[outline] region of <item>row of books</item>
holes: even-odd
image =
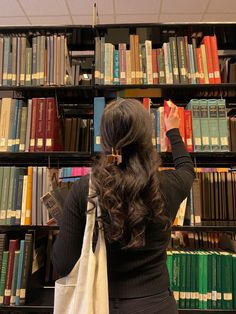
[[[55,98],[38,98],[28,99],[27,106],[21,99],[3,98],[0,101],[0,151],[21,152],[28,151],[32,152],[37,151],[49,151],[62,150],[63,148],[62,130],[61,121],[58,114],[57,105]]]
[[[167,264],[170,277],[170,286],[173,291],[175,299],[179,308],[206,309],[229,309],[236,308],[236,285],[234,279],[236,275],[236,255],[222,250],[203,251],[173,250],[167,252]]]
[[[190,194],[180,205],[174,221],[174,225],[200,225],[204,221],[209,222],[228,221],[226,222],[236,221],[236,172],[226,168],[196,168],[196,178],[194,179]]]
[[[9,245],[6,244],[6,234],[0,234],[0,305],[22,305],[25,303],[26,291],[30,275],[31,275],[33,243],[32,234],[26,232],[24,239],[13,239],[9,240]]]
[[[66,35],[50,34],[52,35],[39,35],[31,37],[24,34],[19,35],[5,36],[0,36],[0,86],[20,86],[53,85],[66,85],[71,84],[71,69],[67,45],[67,39]]]
[[[194,206],[195,211],[200,213],[201,219],[203,221],[236,221],[236,172],[232,171],[224,171],[222,168],[222,171],[215,171],[197,172],[197,177],[194,181],[192,189]]]
[[[219,248],[219,244],[222,236],[222,233],[218,232],[191,232],[175,231],[171,233],[171,238],[170,242],[168,246],[168,249],[181,249],[185,248],[194,249],[217,249]],[[231,238],[234,242],[236,239],[236,235],[232,233],[229,234],[230,240]]]
[[[234,118],[232,121],[231,134],[229,131],[227,115],[225,99],[191,99],[185,109],[182,105],[178,107],[178,111],[180,118],[180,133],[188,151],[191,152],[208,152],[212,151],[217,152],[230,150],[230,148],[235,149],[235,145],[230,146],[231,141],[234,142],[236,138],[236,133],[234,130]],[[157,151],[163,152],[172,150],[165,134],[164,116],[167,112],[166,105],[169,101],[164,101],[164,105],[157,108],[152,107],[150,111],[152,118],[153,134],[152,138],[153,144],[157,149]],[[146,103],[151,103],[148,99],[144,97],[143,102],[145,107],[147,107]],[[228,139],[230,134],[233,139]]]
[[[196,39],[191,37],[191,44],[187,36],[169,37],[169,41],[164,43],[162,47],[156,49],[152,47],[152,41],[146,39],[144,43],[140,43],[139,35],[131,34],[129,40],[129,49],[127,43],[119,43],[117,47],[111,43],[105,43],[105,37],[95,37],[95,84],[107,85],[112,84],[116,85],[131,84],[193,84],[202,83],[219,84],[221,82],[216,35],[210,36],[204,36],[202,42],[197,48]]]
[[[28,168],[12,167],[0,167],[0,225],[42,225],[55,224],[56,222],[53,215],[51,215],[52,211],[45,200],[49,194],[59,207],[59,208],[62,213],[65,199],[73,182],[77,181],[82,176],[87,175],[90,171],[90,167],[85,167],[63,168],[59,169],[42,167],[35,167],[29,166]]]
[[[77,117],[66,117],[64,120],[64,150],[67,151],[86,152],[90,152],[91,150],[91,130],[93,122],[93,120],[91,119],[85,119]]]

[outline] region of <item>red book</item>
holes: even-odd
[[[15,251],[19,249],[19,241],[17,240],[10,240],[9,243],[9,247],[8,264],[6,280],[4,295],[4,299],[3,301],[4,305],[10,305],[11,291],[12,280],[14,263]]]
[[[45,145],[45,151],[53,151],[53,138],[54,134],[55,120],[54,116],[56,111],[55,108],[55,99],[53,98],[47,98],[46,101],[46,126]]]
[[[184,111],[184,107],[178,107],[178,112],[180,119],[179,131],[181,136],[184,143],[186,143],[185,128],[185,120]]]
[[[214,78],[215,84],[220,84],[221,82],[220,70],[219,63],[218,53],[217,40],[216,35],[213,36],[210,36],[210,37],[211,55],[213,67]]]
[[[164,117],[166,116],[168,117],[171,110],[171,104],[172,104],[174,103],[170,100],[166,101],[168,100],[164,100]],[[171,151],[171,148],[168,137],[165,135],[165,139],[166,143],[167,151]],[[165,133],[166,135],[166,127],[165,129]]]
[[[144,97],[143,100],[143,104],[145,108],[148,112],[150,112],[150,108],[151,102],[150,98],[146,97]]]
[[[45,149],[45,137],[46,119],[46,99],[44,98],[39,98],[37,99],[37,103],[36,118],[37,116],[36,125],[36,140],[35,151],[39,152],[40,151],[44,151]]]
[[[29,150],[30,152],[34,152],[35,151],[35,147],[36,131],[36,120],[37,102],[37,98],[32,98],[32,104],[31,121],[30,138]]]
[[[203,66],[202,57],[201,48],[196,48],[197,60],[198,71],[199,77],[199,82],[200,84],[204,84],[205,82],[204,73]]]
[[[202,42],[204,45],[205,43],[206,57],[208,72],[209,82],[210,84],[214,84],[215,83],[214,74],[213,66],[212,53],[211,49],[210,36],[204,36]]]
[[[193,152],[193,146],[192,129],[192,111],[190,110],[184,110],[185,124],[185,131],[186,143],[186,147],[188,151],[189,152]]]

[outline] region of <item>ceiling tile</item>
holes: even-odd
[[[176,13],[174,14],[182,13],[180,14],[191,13],[199,13],[204,12],[207,6],[208,2],[209,1],[203,0],[180,0],[176,1],[170,0],[163,0],[161,11],[162,14],[171,13]]]
[[[133,23],[156,23],[157,21],[157,15],[155,14],[144,14],[140,15],[134,14],[136,15],[127,14],[125,15],[116,15],[116,23],[128,23],[126,24]]]
[[[47,16],[64,15],[69,14],[69,13],[64,0],[20,0],[21,3],[25,11],[28,16]]]
[[[115,0],[115,12],[117,15],[120,14],[133,14],[131,15],[140,14],[149,14],[158,13],[160,6],[160,0],[150,0],[146,1],[140,0]]]
[[[115,19],[114,15],[110,14],[112,15],[99,15],[98,24],[113,24],[115,23]]]
[[[76,15],[74,16],[73,14],[72,18],[74,26],[75,25],[91,25],[92,23],[92,16],[90,15]]]
[[[98,10],[98,14],[101,15],[113,14],[114,12],[113,1],[109,0],[111,1],[103,0],[98,0],[97,2]]]
[[[26,26],[30,25],[29,22],[26,17],[0,17],[0,26]]]
[[[202,20],[200,21],[207,22],[236,22],[236,18],[235,14],[231,13],[233,14],[226,14],[222,13],[220,14],[205,14]]]
[[[0,3],[0,16],[6,17],[13,16],[24,16],[24,13],[17,1],[18,0],[1,0]]]
[[[186,14],[161,14],[159,17],[159,21],[157,22],[166,23],[175,23],[173,22],[182,23],[180,22],[184,23],[189,22],[189,23],[200,22],[201,20],[201,16],[203,15],[197,14],[192,14],[194,15]]]
[[[68,25],[72,24],[72,22],[69,16],[36,16],[32,16],[28,18],[30,19],[32,25]]]
[[[234,0],[215,0],[211,0],[207,11],[209,13],[231,13],[236,12],[236,1]],[[236,16],[235,19],[233,20],[236,20]]]
[[[90,15],[92,16],[93,9],[93,5],[94,1],[92,0],[67,0],[68,5],[71,13],[73,15]]]

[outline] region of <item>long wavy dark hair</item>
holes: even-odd
[[[157,222],[161,222],[161,214],[163,210],[163,200],[159,189],[158,170],[160,163],[160,158],[152,142],[152,127],[151,116],[141,103],[137,100],[133,99],[124,99],[120,98],[107,105],[102,116],[100,128],[102,152],[101,157],[94,166],[92,170],[92,182],[98,199],[102,214],[101,218],[103,222],[105,237],[108,242],[119,242],[122,248],[137,248],[145,245],[145,231],[149,221]],[[106,155],[111,154],[112,149],[121,151],[122,159],[122,163],[118,165],[109,161]]]

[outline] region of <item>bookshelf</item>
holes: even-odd
[[[82,81],[81,84],[70,85],[30,86],[12,86],[8,85],[0,86],[0,98],[15,98],[25,100],[44,97],[54,97],[58,102],[58,109],[64,118],[76,116],[93,117],[93,97],[105,97],[106,102],[116,97],[136,97],[140,99],[147,97],[151,98],[154,103],[162,104],[164,99],[169,98],[184,107],[190,99],[195,98],[209,99],[214,98],[225,98],[227,109],[235,113],[236,105],[236,82],[230,83],[226,82],[218,84],[129,84],[114,85],[110,84],[102,85],[95,84],[95,56],[88,53],[87,57],[80,55],[85,60],[89,57],[89,73],[92,73],[92,78],[89,84]],[[171,36],[183,36],[188,35],[190,40],[192,33],[199,34],[197,39],[199,44],[204,34],[216,34],[220,51],[220,58],[224,58],[230,48],[230,56],[235,56],[236,42],[231,34],[235,34],[236,24],[177,24],[173,25],[157,24],[124,24],[120,25],[100,25],[93,28],[89,25],[81,26],[39,27],[14,27],[0,28],[0,33],[3,37],[24,34],[31,43],[34,36],[42,35],[47,37],[53,34],[61,35],[65,33],[70,58],[78,51],[95,51],[95,37],[105,37],[105,41],[117,45],[124,41],[129,48],[129,39],[131,34],[139,34],[140,42],[146,39],[151,40],[155,48],[160,48],[165,41]],[[92,144],[88,152],[63,151],[47,152],[0,152],[0,166],[14,166],[18,167],[37,166],[55,167],[90,166],[99,154],[94,153]],[[53,313],[53,288],[41,288],[44,286],[40,281],[39,288],[32,287],[29,291],[26,304],[19,306],[0,306],[0,312],[7,313],[22,312]],[[199,167],[227,167],[231,168],[236,166],[236,152],[192,152],[191,156],[195,165]],[[221,222],[203,222],[198,226],[173,226],[172,231],[215,233],[236,233],[236,222],[219,221]],[[32,231],[37,239],[37,233],[40,239],[49,233],[58,231],[58,226],[8,226],[0,225],[0,233],[13,234]],[[234,313],[235,309],[224,310],[218,309],[179,309],[179,313]],[[173,166],[170,153],[162,152],[163,166],[169,167]]]

